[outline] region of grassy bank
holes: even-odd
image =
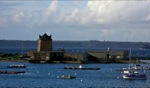
[[[14,53],[16,54],[0,54],[0,61],[6,61],[4,62],[8,61],[19,62],[27,62],[28,60],[28,58],[24,58],[23,55],[22,55],[18,53]]]

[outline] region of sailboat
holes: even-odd
[[[146,72],[142,70],[138,70],[134,69],[136,70],[132,69],[126,69],[128,70],[123,70],[123,79],[147,79],[147,77],[145,73]]]
[[[123,79],[147,79],[147,77],[145,73],[145,70],[143,69],[134,69],[131,65],[130,58],[131,60],[131,47],[130,49],[129,62],[129,67],[127,68],[123,68],[123,75],[122,73]]]

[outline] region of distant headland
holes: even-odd
[[[116,48],[137,48],[146,49],[150,49],[150,42],[131,42],[125,41],[127,42],[123,41],[100,41],[96,40],[82,41],[69,41],[57,40],[53,40],[53,42],[52,43],[54,48],[57,47],[75,47],[90,48],[100,48],[107,49],[109,47],[113,48],[111,49]],[[33,41],[35,40],[0,40],[0,48],[7,47],[30,47],[37,48],[38,44],[37,45],[37,40]]]

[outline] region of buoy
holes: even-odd
[[[76,75],[76,73],[73,74]]]
[[[80,79],[81,83],[83,82],[82,78],[81,81]]]
[[[48,75],[51,75],[49,72]]]
[[[59,78],[59,76],[56,77]]]

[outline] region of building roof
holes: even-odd
[[[39,39],[44,40],[52,40],[51,37],[51,35],[49,36],[45,33],[43,36],[39,35]]]

